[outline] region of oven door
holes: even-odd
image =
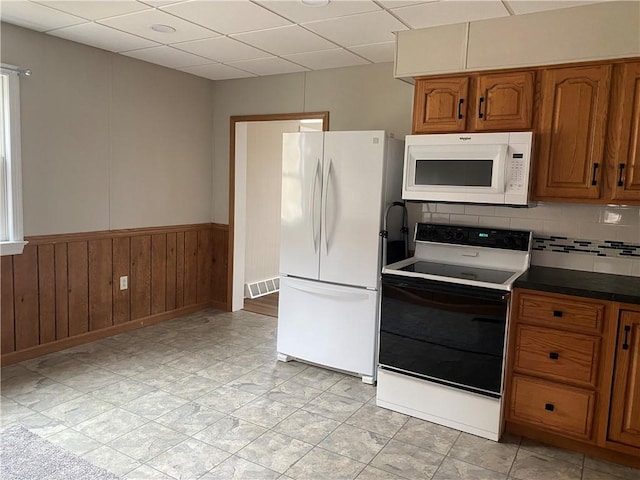
[[[502,390],[502,377],[508,302],[508,292],[483,288],[388,274],[383,274],[382,279],[382,297],[379,363],[382,368],[494,397],[500,397]]]

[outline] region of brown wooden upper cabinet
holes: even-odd
[[[608,439],[617,443],[640,448],[640,378],[639,374],[640,368],[640,311],[622,310],[620,314],[620,318],[613,389],[611,401],[609,429]]]
[[[607,186],[611,193],[611,199],[623,203],[630,200],[636,202],[640,202],[640,62],[614,65],[611,98],[611,119],[606,149],[607,173]]]
[[[491,130],[498,130],[505,131],[531,129],[532,125],[534,78],[534,72],[517,72],[486,75],[481,75],[477,77],[475,101],[476,109],[469,114],[470,130],[480,131]]]
[[[469,77],[449,77],[440,79],[429,79],[417,80],[415,86],[414,100],[413,133],[457,132],[464,131],[466,123],[466,107]]]
[[[413,126],[413,134],[475,131],[505,131],[530,129],[532,125],[534,82],[534,72],[530,71],[481,75],[417,79],[415,86]]]
[[[599,199],[603,190],[604,150],[608,104],[612,66],[608,65],[547,69],[542,72],[540,118],[537,131],[538,145],[535,197],[540,200],[551,199]]]

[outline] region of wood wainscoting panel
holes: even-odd
[[[112,312],[114,325],[128,322],[131,318],[130,313],[130,288],[120,290],[120,277],[127,277],[129,281],[131,276],[130,245],[130,237],[117,237],[113,239],[112,249],[113,271],[112,289],[113,295],[113,307]]]
[[[56,340],[56,313],[55,298],[56,294],[55,289],[55,258],[54,245],[38,245],[38,278],[39,300],[39,315],[40,343],[47,343]]]
[[[184,264],[184,306],[188,306],[197,303],[197,284],[198,262],[198,231],[189,231],[185,232],[184,251],[184,255],[185,259]]]
[[[68,243],[67,265],[68,271],[69,332],[69,336],[75,336],[89,331],[88,312],[88,241],[74,241]]]
[[[221,225],[212,230],[212,250],[213,254],[212,263],[212,282],[211,286],[212,292],[212,300],[221,308],[227,302],[228,296],[228,291],[227,287],[228,281],[227,275],[229,270],[228,263],[228,229],[226,225]]]
[[[15,351],[14,311],[13,267],[13,256],[2,256],[0,259],[0,319],[1,326],[0,345],[0,352],[3,354]]]
[[[198,242],[197,285],[196,293],[197,303],[201,303],[207,299],[211,299],[212,271],[213,256],[212,253],[212,232],[209,230],[202,230],[198,232]]]
[[[1,257],[0,313],[1,317],[0,346],[3,364],[15,362],[145,325],[208,306],[227,308],[227,285],[228,226],[215,224],[188,225],[53,235],[27,238],[29,242],[21,255]],[[120,291],[120,277],[128,276],[128,288]]]
[[[56,312],[56,340],[60,340],[69,337],[69,316],[68,293],[68,247],[67,243],[58,243],[54,245],[55,272]]]
[[[113,303],[112,280],[113,263],[112,242],[111,238],[92,240],[88,242],[89,272],[89,330],[92,331],[108,327],[113,325]]]
[[[147,317],[151,314],[151,235],[132,236],[130,247],[131,269],[131,274],[129,287],[131,291],[131,320]]]
[[[174,232],[166,234],[166,289],[166,309],[168,312],[177,308],[176,300],[177,296],[177,248],[176,244],[177,238],[177,234]]]
[[[151,237],[151,314],[158,314],[166,311],[166,281],[167,259],[167,236],[165,232],[161,234],[156,234]]]
[[[22,350],[39,344],[38,270],[37,255],[37,247],[33,245],[26,245],[22,254],[14,256],[14,309],[15,331],[15,342],[16,350]]]

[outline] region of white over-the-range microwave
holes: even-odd
[[[429,202],[449,202],[513,205],[528,206],[531,175],[532,132],[500,132],[498,133],[468,133],[408,135],[405,140],[405,154],[402,199]]]

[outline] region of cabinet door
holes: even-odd
[[[450,78],[416,80],[414,100],[413,123],[413,133],[454,132],[464,131],[466,126],[466,118],[467,97],[469,77],[452,77]]]
[[[640,62],[619,65],[615,72],[612,90],[611,115],[611,122],[607,144],[608,174],[611,189],[611,196],[613,200],[630,200],[640,203]]]
[[[601,66],[577,67],[545,70],[542,75],[542,102],[538,135],[539,140],[538,169],[535,199],[599,199],[601,194],[605,131],[609,96],[611,69],[610,64]]]
[[[621,310],[618,339],[610,415],[609,432],[609,440],[633,446],[640,447],[640,311]]]
[[[470,117],[473,125],[472,129],[477,131],[492,130],[509,131],[513,130],[528,129],[532,128],[532,121],[534,85],[534,72],[519,72],[511,74],[482,75],[478,77],[477,86],[475,111],[471,112]]]

